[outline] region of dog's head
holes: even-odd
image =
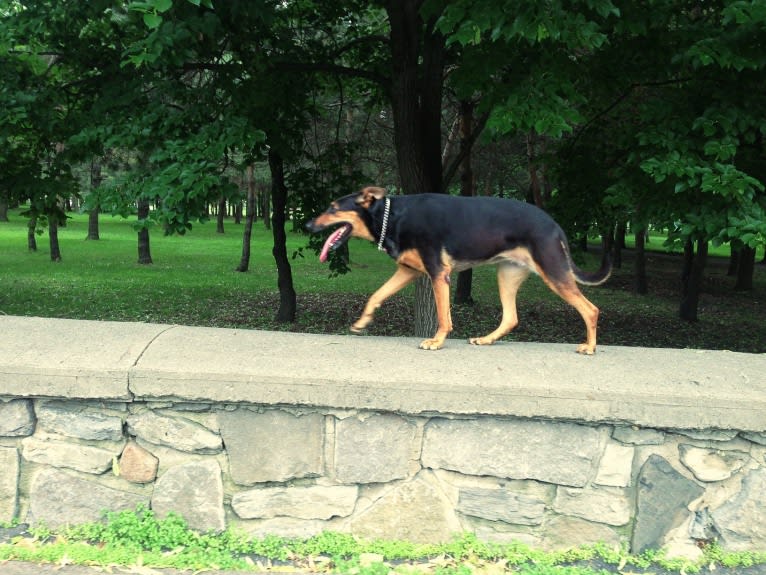
[[[326,261],[329,251],[336,249],[342,245],[352,236],[374,241],[375,239],[370,228],[371,218],[368,211],[374,202],[383,198],[386,193],[384,189],[377,187],[366,187],[354,194],[348,195],[333,201],[328,209],[307,223],[306,227],[310,232],[315,233],[333,225],[340,224],[338,228],[332,232],[325,242],[320,254],[320,261]]]

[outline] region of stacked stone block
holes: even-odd
[[[633,551],[663,547],[678,555],[696,556],[700,540],[718,539],[726,550],[766,549],[766,509],[760,503],[766,496],[766,434],[721,430],[685,431],[494,416],[452,417],[435,414],[418,416],[375,411],[182,402],[101,401],[54,399],[12,399],[0,404],[0,520],[58,525],[99,520],[104,512],[149,506],[161,517],[173,511],[183,516],[194,529],[220,531],[232,525],[256,535],[309,536],[324,530],[349,531],[361,537],[404,538],[420,542],[445,541],[458,532],[472,531],[482,539],[503,542],[518,540],[543,548],[559,548],[588,543],[628,544]]]

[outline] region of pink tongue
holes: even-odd
[[[324,244],[320,253],[319,258],[321,262],[325,262],[327,260],[329,252],[333,244],[344,232],[345,226],[342,226],[334,231],[327,239]]]

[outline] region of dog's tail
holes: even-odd
[[[609,279],[612,271],[612,260],[611,253],[607,253],[599,270],[595,272],[587,272],[578,268],[570,258],[570,264],[576,280],[580,284],[592,286],[601,285]]]

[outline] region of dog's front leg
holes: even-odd
[[[396,271],[369,299],[360,318],[351,326],[350,330],[354,333],[361,333],[371,322],[377,309],[381,306],[384,301],[414,281],[421,273],[412,268],[399,264]]]
[[[448,335],[452,330],[452,326],[450,306],[450,277],[448,269],[439,273],[436,277],[432,278],[432,285],[434,294],[438,323],[437,331],[433,337],[422,341],[419,348],[429,350],[437,350],[443,347],[444,343]]]

